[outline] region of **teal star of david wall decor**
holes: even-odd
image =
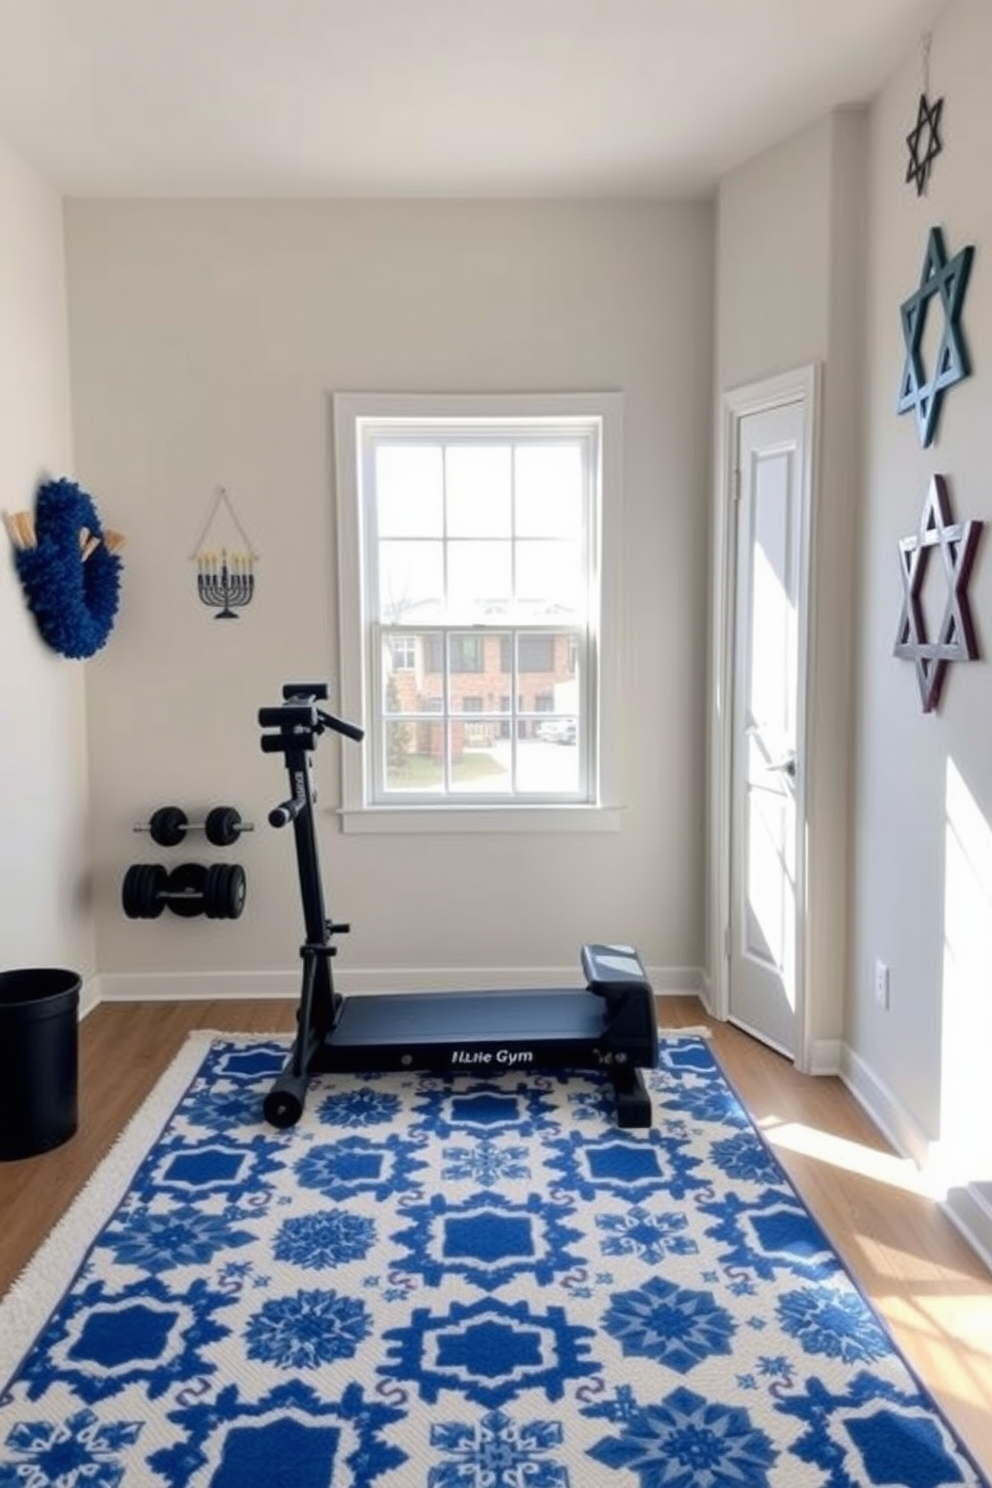
[[[905,354],[897,409],[900,414],[910,411],[915,413],[921,447],[928,447],[935,437],[944,392],[951,386],[969,375],[971,369],[960,320],[974,249],[971,245],[964,247],[953,258],[948,259],[941,228],[934,226],[930,231],[918,289],[901,305],[901,320]],[[924,365],[923,340],[930,301],[939,295],[944,320],[933,369],[928,373]]]
[[[979,520],[953,522],[947,480],[942,474],[933,475],[916,532],[899,540],[903,600],[893,655],[914,661],[923,710],[930,713],[938,706],[948,663],[976,659],[979,651],[966,590],[984,523]],[[943,612],[933,637],[927,634],[923,595],[931,554],[938,554],[945,592]]]

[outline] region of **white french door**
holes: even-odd
[[[728,864],[726,947],[726,1012],[730,1020],[793,1059],[802,1055],[802,962],[805,928],[803,775],[809,494],[809,399],[794,393],[782,402],[735,413],[732,420],[734,465],[729,522],[733,541],[727,646],[729,743]]]

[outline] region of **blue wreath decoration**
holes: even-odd
[[[92,536],[102,539],[103,533],[93,500],[72,481],[61,479],[45,483],[39,490],[35,509],[36,546],[20,548],[15,554],[15,564],[31,610],[44,640],[63,656],[75,659],[90,657],[106,643],[118,609],[122,562],[101,540],[84,561],[80,543],[80,531],[87,527]]]

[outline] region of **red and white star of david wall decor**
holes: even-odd
[[[975,520],[962,523],[952,522],[947,478],[937,473],[932,477],[916,533],[899,540],[903,598],[894,655],[914,661],[924,713],[932,711],[938,707],[948,663],[977,659],[979,652],[966,591],[984,522]],[[939,553],[940,569],[946,585],[946,597],[941,618],[933,638],[928,636],[922,595],[933,553]]]

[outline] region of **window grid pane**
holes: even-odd
[[[369,664],[378,710],[370,720],[373,802],[422,801],[426,803],[591,801],[594,774],[590,743],[596,736],[593,683],[595,634],[588,617],[595,612],[595,425],[562,438],[549,422],[541,434],[512,432],[503,439],[454,427],[418,439],[405,430],[402,439],[367,431],[364,469],[373,473],[365,491]]]
[[[430,445],[376,441],[370,466],[374,495],[367,518],[378,548],[374,569],[377,616],[382,623],[478,623],[494,617],[537,620],[550,610],[571,622],[587,618],[589,598],[588,534],[590,498],[585,442],[574,438],[568,443],[550,442],[545,446],[509,439],[505,445],[469,445],[440,438]],[[474,464],[478,484],[469,485]]]
[[[488,629],[470,634],[440,630],[415,633],[391,629],[382,631],[379,652],[383,668],[382,709],[384,739],[381,799],[401,793],[406,799],[420,791],[484,797],[572,797],[579,787],[581,717],[579,684],[582,657],[587,654],[587,637],[577,630],[540,632]],[[574,760],[546,749],[549,744],[576,745]]]

